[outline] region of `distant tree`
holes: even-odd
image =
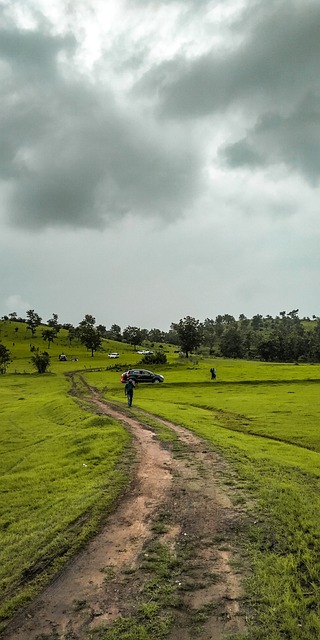
[[[235,319],[232,315],[228,314],[225,314],[221,317],[223,318],[223,322],[227,325],[233,324],[235,323]]]
[[[37,353],[31,357],[31,361],[34,367],[37,369],[38,373],[42,374],[46,372],[50,363],[50,355],[46,352],[41,352]]]
[[[221,338],[222,335],[224,330],[224,320],[222,315],[218,315],[215,319],[215,331],[218,338]]]
[[[141,329],[141,335],[142,343],[148,340],[149,331],[146,329]]]
[[[244,314],[240,314],[239,317],[239,322],[242,328],[246,328],[249,327],[250,323],[250,321]]]
[[[136,346],[142,344],[143,340],[143,330],[137,327],[131,326],[129,326],[124,329],[123,334],[123,340],[126,342],[130,344],[136,349]]]
[[[122,341],[121,328],[120,326],[116,324],[112,324],[110,329],[109,334],[110,339],[118,341]]]
[[[156,342],[161,343],[159,342],[164,342],[164,332],[159,329],[155,328],[152,329],[148,331],[148,339],[152,342]]]
[[[177,332],[180,342],[181,348],[185,354],[187,359],[189,357],[189,353],[195,349],[201,344],[203,331],[203,327],[199,320],[189,316],[188,316],[183,319],[180,319],[179,323],[172,323],[171,327]]]
[[[77,330],[78,335],[81,343],[85,345],[87,349],[91,350],[91,356],[94,357],[94,352],[98,350],[101,346],[102,341],[99,333],[94,325],[96,321],[94,317],[90,314],[86,314],[84,320],[81,321]]]
[[[308,348],[308,357],[310,361],[316,362],[320,362],[320,318],[316,318],[316,325],[314,329],[309,333]]]
[[[54,332],[56,336],[59,332],[61,328],[61,326],[58,322],[58,314],[56,314],[54,313],[52,317],[52,318],[47,321],[47,324]]]
[[[97,325],[96,329],[99,334],[102,338],[106,338],[107,337],[107,333],[106,326],[101,324],[99,325]]]
[[[222,337],[220,344],[221,352],[224,357],[231,358],[242,358],[244,354],[243,351],[243,343],[241,334],[237,327],[238,326],[231,326],[226,329]]]
[[[31,331],[33,336],[35,335],[36,329],[41,323],[42,319],[34,310],[29,310],[26,312],[27,320],[27,326]]]
[[[68,328],[68,338],[70,346],[72,342],[78,335],[78,329],[77,329],[71,325],[69,325]]]
[[[54,342],[54,338],[56,337],[56,333],[54,329],[44,329],[42,332],[42,337],[44,341],[44,342],[48,342],[48,348],[50,348],[50,344]]]
[[[0,343],[0,374],[5,374],[7,369],[7,368],[12,360],[10,351],[4,345]]]
[[[252,318],[251,323],[251,325],[254,330],[257,330],[262,329],[263,325],[263,317],[261,314],[257,314]]]
[[[279,357],[280,347],[279,342],[276,336],[270,336],[268,337],[261,337],[260,341],[259,341],[257,350],[260,357],[267,362],[275,361],[279,361]]]
[[[17,313],[15,312],[13,312],[9,314],[9,319],[12,321],[16,321],[17,319]]]
[[[174,329],[172,324],[168,332],[163,332],[163,341],[168,344],[179,345],[180,345],[180,340],[177,331]]]
[[[210,352],[213,351],[213,348],[217,340],[216,327],[215,321],[213,319],[207,318],[204,320],[203,327],[203,344],[210,348]]]

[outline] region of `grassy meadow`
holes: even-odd
[[[165,346],[169,364],[150,368],[164,374],[165,384],[136,386],[132,413],[149,412],[182,425],[198,434],[228,460],[231,473],[224,480],[236,503],[247,507],[248,515],[245,528],[239,530],[237,539],[247,571],[245,602],[249,619],[249,640],[314,640],[320,638],[320,402],[320,365],[278,364],[192,357],[189,361],[179,359],[173,348]],[[81,370],[88,383],[98,388],[106,400],[125,407],[124,387],[120,382],[120,372],[139,358],[128,345],[104,340],[104,350],[94,356],[78,343],[68,343],[67,332],[62,330],[50,350],[42,341],[40,328],[32,339],[25,325],[4,321],[0,325],[0,339],[11,351],[14,359],[6,375],[0,376],[0,398],[1,420],[0,443],[1,459],[0,526],[1,531],[0,620],[4,623],[17,608],[31,599],[39,588],[98,527],[102,516],[111,506],[127,482],[133,457],[128,432],[113,420],[90,412],[82,398],[69,396],[70,378],[65,373]],[[50,372],[43,375],[36,374],[30,363],[30,344],[52,354]],[[217,370],[217,381],[211,382],[209,370],[213,363]],[[118,361],[108,360],[107,353],[114,351],[121,353]],[[68,356],[67,362],[59,362],[58,355],[63,351]]]
[[[128,469],[132,460],[131,440],[127,431],[113,419],[88,412],[80,400],[69,395],[71,381],[63,374],[73,369],[111,366],[107,354],[120,345],[110,342],[104,345],[106,350],[92,356],[82,345],[69,345],[66,331],[61,331],[61,335],[49,349],[43,342],[40,328],[32,339],[24,324],[0,322],[1,340],[11,351],[13,359],[5,375],[0,376],[0,410],[1,414],[0,447],[1,454],[0,515],[1,546],[0,553],[0,628],[15,610],[30,600],[44,583],[61,568],[66,561],[100,526],[101,520],[112,506],[128,481]],[[49,372],[40,376],[31,365],[30,344],[41,350],[48,350],[52,357]],[[122,345],[121,359],[126,363],[132,351],[128,345]],[[57,357],[63,350],[68,356],[68,362],[60,362]]]
[[[249,640],[311,640],[320,638],[320,428],[320,365],[272,364],[216,359],[217,381],[211,383],[209,371],[212,361],[194,358],[190,362],[158,368],[165,377],[164,385],[138,385],[135,391],[133,412],[147,411],[191,429],[223,454],[237,474],[235,502],[251,505],[252,517],[246,530],[239,532],[238,540],[249,568],[246,589],[246,604],[252,613]],[[96,386],[104,387],[105,397],[113,402],[126,403],[117,372],[86,373],[87,380]],[[229,487],[235,480],[226,480]]]

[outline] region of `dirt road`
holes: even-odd
[[[28,610],[14,620],[3,636],[7,640],[85,640],[95,630],[108,628],[120,617],[129,619],[135,616],[137,610],[145,612],[155,600],[150,590],[157,591],[157,608],[162,616],[159,620],[170,627],[169,640],[190,640],[196,636],[204,640],[219,640],[228,633],[245,631],[245,619],[240,609],[241,591],[239,576],[231,567],[232,552],[231,537],[244,516],[242,510],[233,506],[226,490],[222,488],[221,477],[225,469],[225,463],[217,454],[207,448],[200,439],[181,427],[161,421],[177,435],[174,445],[159,441],[155,433],[141,421],[111,406],[94,396],[92,400],[100,413],[106,413],[119,421],[134,434],[137,462],[131,487],[109,518],[104,528],[45,591]],[[156,570],[165,557],[167,569]]]

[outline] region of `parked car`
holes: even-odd
[[[136,352],[139,354],[145,355],[152,354],[153,354],[153,351],[149,350],[140,350]]]
[[[130,378],[136,382],[151,383],[160,383],[164,381],[164,376],[144,369],[131,369],[121,374],[121,382],[124,383]]]
[[[111,358],[119,358],[119,353],[112,353],[108,354],[108,357]]]

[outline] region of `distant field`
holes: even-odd
[[[20,323],[0,321],[0,340],[11,352],[13,360],[8,369],[8,373],[21,372],[29,373],[34,371],[30,359],[32,355],[31,347],[33,346],[41,351],[46,351],[51,355],[50,372],[57,373],[83,368],[112,366],[116,363],[125,363],[136,362],[137,357],[130,345],[109,340],[103,340],[103,351],[97,351],[92,358],[90,352],[76,340],[68,341],[68,332],[62,328],[58,336],[50,346],[44,341],[41,335],[42,331],[45,327],[41,326],[37,328],[35,336],[33,338],[29,329],[28,331],[26,324]],[[119,357],[116,361],[108,358],[108,353],[119,352]],[[67,357],[67,362],[59,362],[58,355],[63,352]],[[77,358],[77,362],[73,360]],[[18,329],[17,334],[15,329]]]

